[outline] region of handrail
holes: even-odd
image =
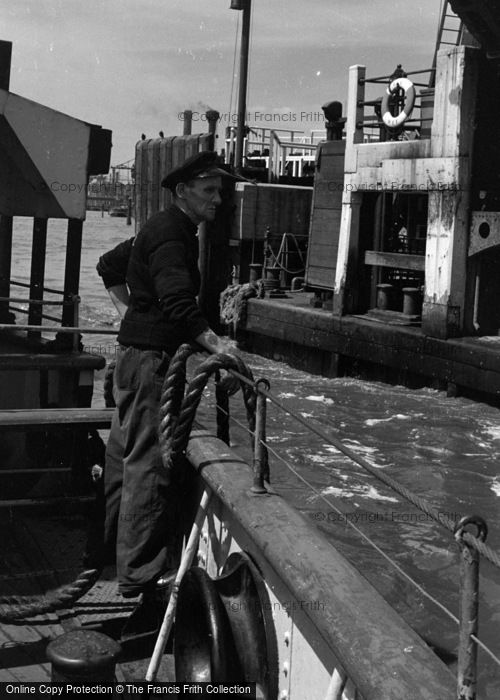
[[[118,329],[100,328],[77,327],[61,326],[44,326],[29,324],[12,324],[0,323],[0,330],[17,330],[38,331],[42,330],[46,332],[63,333],[76,333],[102,335],[117,335]]]
[[[266,579],[274,590],[281,593],[281,603],[293,610],[293,618],[300,630],[310,638],[314,634],[315,649],[327,669],[340,665],[363,697],[372,700],[399,700],[410,697],[414,700],[449,700],[453,698],[454,681],[451,673],[434,653],[381,596],[337,550],[291,506],[275,493],[257,496],[249,490],[249,468],[227,445],[203,431],[194,431],[185,454],[193,466],[201,471],[201,475],[223,507],[224,518],[244,549],[256,560]],[[286,571],[286,580],[279,575]]]
[[[52,305],[63,306],[67,305],[69,306],[74,305],[75,302],[74,299],[68,300],[59,301],[51,300],[23,298],[19,297],[0,297],[0,302],[6,301],[18,303],[34,304],[41,305]]]
[[[270,137],[269,160],[269,165],[268,182],[276,182],[282,173],[286,158],[286,150],[291,148],[299,150],[308,150],[312,152],[317,151],[317,144],[298,143],[291,141],[282,141],[279,136],[276,130],[271,130]],[[296,154],[303,157],[306,154]]]
[[[11,279],[8,284],[25,288],[31,288],[31,284],[23,282],[16,280]],[[66,293],[62,290],[58,290],[50,288],[44,286],[43,288],[42,286],[43,291],[54,294],[64,295]]]

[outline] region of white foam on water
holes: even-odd
[[[412,416],[401,414],[396,414],[387,418],[375,419],[369,419],[365,420],[365,425],[372,426],[381,423],[387,422],[395,420],[411,420]]]
[[[319,396],[311,395],[304,398],[307,400],[324,403],[326,405],[332,405],[334,404],[334,400],[323,395],[317,395]]]
[[[332,453],[325,455],[311,455],[307,457],[310,462],[320,464],[332,464],[339,461],[343,462],[345,458],[343,454],[339,452]]]
[[[324,489],[321,493],[324,495],[330,495],[338,497],[342,497],[347,496],[351,497],[355,495],[355,492],[349,489],[340,487],[335,487],[331,486]]]
[[[331,445],[325,445],[325,444],[322,446],[325,451],[332,453],[340,453],[340,451],[335,447]]]
[[[361,484],[357,485],[351,485],[349,489],[330,486],[322,490],[322,495],[347,496],[353,496],[355,495],[363,498],[396,503],[399,502],[397,498],[385,495],[379,492],[374,486]]]
[[[426,445],[421,445],[423,446],[419,446],[419,449],[430,452],[437,455],[442,455],[440,456],[446,455],[450,456],[454,454],[454,452],[453,451],[443,447],[437,447]]]
[[[494,477],[491,484],[490,485],[490,489],[496,496],[500,497],[500,477]]]
[[[304,418],[314,418],[314,414],[305,412],[300,412],[300,415]]]
[[[500,425],[491,425],[487,427],[482,431],[485,433],[493,440],[500,440]]]
[[[278,395],[279,398],[286,398],[284,399],[292,398],[296,397],[296,394],[289,392],[280,392]]]

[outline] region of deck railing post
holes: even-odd
[[[483,519],[478,516],[469,516],[461,519],[455,530],[455,536],[460,549],[460,602],[459,611],[460,623],[458,657],[457,686],[457,700],[476,700],[477,666],[477,645],[472,635],[477,636],[478,628],[479,566],[479,553],[464,541],[462,535],[467,524],[474,524],[478,529],[478,538],[485,541],[487,533],[487,526]]]
[[[220,374],[218,371],[216,374],[215,394],[216,400],[216,413],[217,437],[228,445],[230,444],[229,423],[229,397],[228,392],[224,389],[220,388],[219,382],[220,378]]]
[[[47,232],[47,219],[39,218],[34,218],[31,261],[30,286],[30,293],[29,298],[36,301],[43,301],[46,254]],[[42,304],[34,303],[29,303],[28,325],[41,325],[42,321],[43,308]],[[40,338],[41,333],[37,331],[30,331],[27,335],[36,338]]]
[[[12,248],[13,220],[12,216],[0,215],[0,296],[7,298],[10,296],[10,287]],[[9,315],[9,302],[0,302],[0,320],[3,322],[9,322],[15,318]]]
[[[268,450],[265,443],[266,439],[266,427],[267,399],[265,394],[258,389],[264,388],[269,392],[270,386],[268,380],[261,378],[255,382],[255,390],[257,394],[256,407],[256,419],[254,439],[254,446],[253,469],[254,473],[252,491],[254,493],[268,493],[264,483],[265,479],[269,480]]]
[[[75,219],[69,219],[67,230],[67,242],[64,281],[64,298],[67,303],[63,307],[62,322],[62,326],[78,327],[78,321],[79,309],[78,304],[79,300],[78,293],[79,289],[83,222]],[[72,343],[72,348],[77,350],[79,343],[79,334],[75,332]]]

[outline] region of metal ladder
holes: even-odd
[[[444,0],[443,4],[438,29],[434,54],[429,82],[429,87],[434,87],[435,83],[435,73],[437,58],[437,54],[440,48],[447,45],[460,45],[464,26],[459,16],[454,13],[448,0]]]

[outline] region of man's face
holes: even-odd
[[[183,203],[186,213],[193,222],[197,224],[206,221],[214,221],[217,207],[221,202],[222,179],[218,176],[199,179],[196,179],[184,184],[178,189],[178,193]]]

